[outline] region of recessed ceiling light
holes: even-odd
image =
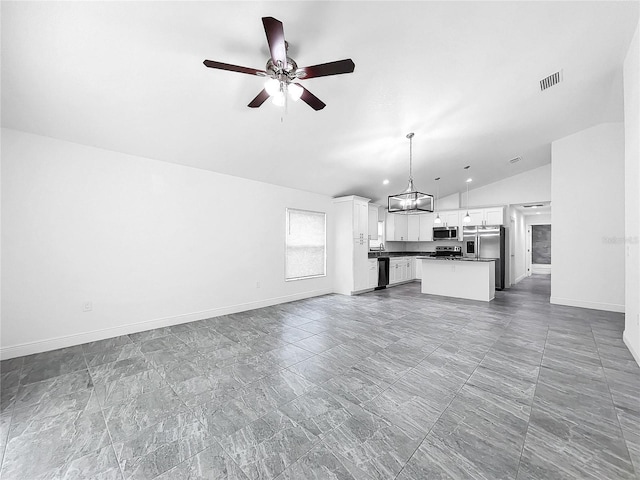
[[[468,183],[472,182],[472,178],[468,178],[466,181],[466,183]]]
[[[470,165],[468,165],[463,168],[466,170],[470,168]]]
[[[540,215],[542,213],[540,212],[536,212],[537,215]]]
[[[386,179],[382,181],[383,185],[386,185],[390,182],[388,181],[390,180]]]

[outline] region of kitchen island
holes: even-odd
[[[449,259],[434,257],[417,256],[417,261],[422,261],[422,293],[474,300],[489,301],[495,299],[495,266],[493,260],[471,259]]]

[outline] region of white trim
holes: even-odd
[[[634,358],[637,364],[640,366],[640,352],[634,350],[632,343],[627,334],[627,330],[625,329],[623,333],[623,340],[625,344]]]
[[[4,360],[16,357],[53,350],[138,332],[196,321],[218,316],[260,308],[333,293],[331,289],[322,289],[320,290],[310,291],[289,295],[211,309],[203,311],[189,313],[137,322],[110,328],[80,333],[4,347],[0,347],[0,359]]]
[[[525,273],[524,273],[515,279],[515,283],[513,285],[517,284],[518,283],[523,280],[523,279],[527,277],[526,271]]]
[[[550,275],[552,272],[552,266],[549,264],[531,264],[531,273],[534,274]]]
[[[551,304],[555,304],[576,307],[623,313],[625,312],[625,306],[618,304],[613,304],[598,302],[593,302],[581,300],[570,299],[554,297],[553,296],[549,299]]]

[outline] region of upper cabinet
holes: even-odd
[[[485,225],[504,225],[505,207],[493,207],[489,208],[484,208],[485,214]]]
[[[369,232],[368,225],[369,211],[368,202],[363,200],[355,199],[353,202],[353,228],[354,238],[364,241],[368,239]]]
[[[369,204],[368,209],[368,230],[369,240],[378,240],[378,218],[379,206],[374,204]]]
[[[419,241],[420,225],[420,215],[414,215],[409,215],[407,219],[408,224],[407,233],[407,241]]]
[[[386,220],[386,241],[407,241],[408,237],[408,222],[407,215],[399,214],[391,214],[387,213]]]
[[[503,225],[504,221],[504,207],[491,207],[489,208],[468,210],[469,215],[472,221],[463,225],[475,226],[496,225]]]
[[[484,209],[471,209],[465,212],[465,216],[467,212],[471,219],[471,221],[467,223],[462,222],[464,226],[479,226],[484,224]]]
[[[456,210],[452,211],[447,211],[439,212],[442,223],[440,226],[447,227],[460,226],[460,211]]]
[[[434,218],[434,214],[423,214],[419,216],[420,218],[419,241],[433,241],[433,228],[434,224],[433,222]]]
[[[462,240],[464,226],[504,225],[505,207],[500,207],[477,208],[468,210],[471,222],[463,223],[467,210],[438,211],[441,223],[434,226],[435,213],[429,214],[414,214],[408,215],[386,213],[386,241],[433,241],[433,226],[446,227],[458,227],[458,239]]]
[[[416,215],[412,215],[408,216],[407,241],[431,241],[433,238],[433,214],[420,214]]]

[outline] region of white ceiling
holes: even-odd
[[[414,132],[414,179],[419,190],[435,194],[434,177],[441,176],[440,196],[465,189],[465,178],[472,176],[477,187],[550,162],[550,142],[597,123],[623,120],[621,66],[638,18],[638,2],[156,2],[2,2],[2,126],[98,147],[330,195],[358,194],[378,201],[407,187],[409,153],[407,133]],[[289,105],[287,113],[267,101],[259,110],[245,107],[262,88],[262,78],[203,67],[204,58],[262,69],[269,55],[261,19],[270,15],[282,20],[291,55],[301,67],[351,57],[357,66],[353,74],[311,79],[302,83],[328,105],[317,113],[302,102]],[[563,83],[541,93],[538,81],[562,68]],[[507,161],[518,155],[523,160],[513,165]]]

